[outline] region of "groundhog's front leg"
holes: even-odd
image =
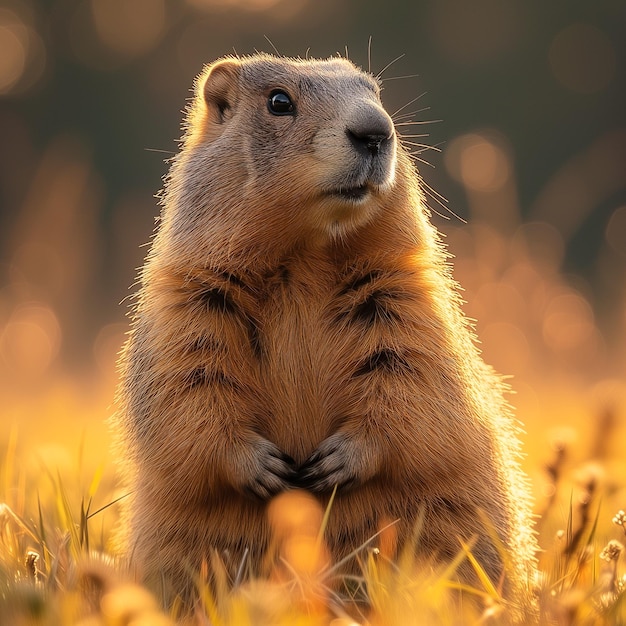
[[[262,360],[261,335],[255,291],[230,273],[204,268],[194,268],[184,275],[168,269],[156,271],[152,277],[160,288],[146,297],[146,302],[156,302],[167,315],[157,316],[151,308],[146,311],[127,346],[126,400],[125,415],[136,440],[141,473],[151,477],[158,476],[162,488],[160,494],[184,506],[235,493],[263,501],[290,487],[295,475],[293,459],[262,434],[271,415],[270,403],[259,380],[258,369]]]
[[[382,451],[379,446],[372,442],[344,431],[339,431],[323,441],[298,470],[294,483],[295,485],[314,492],[320,492],[332,490],[335,486],[339,489],[345,489],[362,484],[378,472],[382,463]]]
[[[294,460],[270,441],[257,435],[251,443],[245,448],[232,455],[228,464],[231,469],[230,481],[234,488],[244,494],[257,499],[265,500],[289,488],[296,477],[294,466]]]
[[[234,402],[217,401],[214,397],[206,424],[201,427],[197,436],[183,439],[170,446],[158,445],[166,438],[168,432],[181,431],[188,411],[200,408],[202,398],[188,396],[188,402],[174,410],[170,410],[169,421],[153,421],[142,442],[154,452],[139,459],[144,472],[151,480],[146,483],[149,490],[152,482],[157,481],[161,488],[157,497],[164,497],[175,505],[184,506],[194,505],[207,499],[234,492],[255,500],[266,500],[278,493],[290,488],[295,477],[294,460],[270,441],[260,435],[249,425],[226,419],[235,406]]]

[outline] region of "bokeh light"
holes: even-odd
[[[618,128],[602,135],[583,150],[569,157],[557,171],[553,173],[530,207],[529,212],[534,217],[553,224],[561,233],[566,241],[579,230],[596,207],[609,199],[624,186],[626,177],[626,129]]]
[[[25,384],[31,384],[39,379],[49,370],[58,354],[61,342],[61,332],[58,321],[53,311],[48,307],[39,303],[32,303],[20,306],[13,311],[8,321],[0,333],[0,365],[5,380],[18,381]]]
[[[4,94],[18,94],[26,91],[35,85],[43,76],[46,64],[46,52],[42,39],[28,19],[23,18],[21,14],[29,15],[28,7],[23,3],[9,3],[8,7],[0,7],[0,97]]]
[[[605,232],[606,241],[614,252],[623,259],[626,259],[626,205],[616,209],[612,214],[607,224]]]
[[[481,334],[481,342],[487,346],[485,356],[489,359],[490,363],[498,372],[506,372],[512,376],[527,376],[529,367],[532,363],[531,356],[531,347],[523,331],[515,324],[504,322],[494,322],[483,327]],[[498,346],[497,351],[492,348]]]
[[[279,4],[283,4],[285,0],[185,0],[189,5],[206,11],[217,10],[225,10],[236,9],[248,11],[262,11],[270,9]],[[295,4],[300,3],[296,0]]]
[[[103,43],[113,51],[127,57],[134,57],[144,54],[157,43],[164,30],[166,19],[166,9],[164,0],[91,0],[91,8],[97,33]]]
[[[454,139],[446,153],[446,164],[452,176],[469,188],[476,191],[489,192],[501,189],[510,177],[510,165],[504,149],[493,140],[485,136],[473,133]]]
[[[565,255],[565,243],[561,234],[553,225],[543,222],[527,222],[520,225],[511,240],[510,244],[515,250],[520,259],[531,258],[543,269],[544,273],[558,272],[562,265]]]
[[[600,91],[608,86],[615,74],[616,62],[614,47],[605,33],[594,25],[583,23],[576,23],[567,26],[556,35],[549,49],[549,58],[550,66],[555,77],[561,85],[574,92],[584,94],[590,94]]]
[[[462,65],[476,65],[487,62],[493,62],[500,54],[514,46],[523,26],[523,8],[519,3],[497,0],[475,0],[471,3],[460,0],[440,0],[433,5],[432,27],[433,31],[433,42],[442,49],[449,58]]]
[[[543,335],[547,345],[558,352],[562,351],[579,350],[583,348],[585,344],[593,338],[595,328],[593,312],[587,301],[575,293],[564,293],[553,298],[548,305],[543,324]]]
[[[0,91],[7,93],[17,83],[22,76],[26,67],[27,49],[23,38],[20,38],[15,28],[11,28],[5,24],[0,24]]]

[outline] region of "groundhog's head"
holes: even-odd
[[[257,55],[245,58],[226,58],[207,66],[197,82],[195,99],[189,113],[182,153],[168,183],[177,191],[176,201],[186,203],[185,220],[201,219],[204,229],[227,228],[231,230],[231,243],[239,236],[248,241],[253,225],[260,238],[265,231],[279,233],[284,240],[318,235],[340,237],[375,218],[394,184],[396,169],[397,141],[392,120],[381,105],[379,82],[344,59],[300,60]]]

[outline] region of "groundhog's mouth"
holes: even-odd
[[[346,188],[340,188],[329,191],[332,196],[340,198],[347,201],[359,201],[366,197],[369,193],[370,189],[367,184],[362,184],[364,185]]]

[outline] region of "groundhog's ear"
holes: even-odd
[[[220,60],[207,69],[202,87],[202,91],[211,119],[216,123],[221,124],[227,119],[234,108],[238,90],[240,67],[240,63],[234,59]]]

